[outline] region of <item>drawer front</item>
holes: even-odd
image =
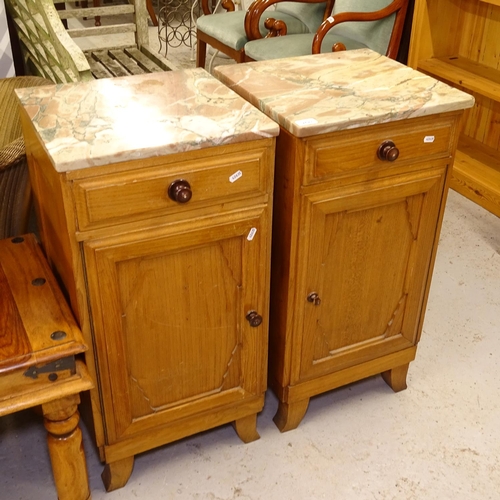
[[[427,118],[408,120],[359,129],[349,130],[317,137],[307,141],[305,153],[305,166],[303,183],[308,184],[334,177],[347,176],[372,170],[376,171],[419,161],[447,157],[451,156],[453,142],[452,125],[455,121],[449,118],[443,119]],[[382,159],[378,153],[385,145],[388,159]],[[390,161],[391,155],[396,152],[392,148],[396,148],[399,153],[396,160]]]
[[[269,181],[273,160],[268,147],[235,154],[208,156],[198,159],[115,173],[74,181],[74,193],[79,229],[82,230],[174,213],[188,213],[194,209],[220,204],[269,193]],[[177,181],[183,181],[188,183],[183,185],[177,201],[169,195],[169,187]]]

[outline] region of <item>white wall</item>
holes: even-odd
[[[0,78],[15,76],[15,71],[9,35],[6,16],[4,0],[0,0]]]

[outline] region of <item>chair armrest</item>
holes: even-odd
[[[220,4],[227,12],[231,12],[235,11],[235,3],[231,0],[227,0],[217,1],[214,6],[213,0],[201,0],[201,4],[202,10],[204,15],[209,15],[214,13],[212,9]]]
[[[23,159],[25,155],[25,148],[24,139],[20,137],[0,149],[0,171],[2,171],[13,166]]]
[[[314,4],[327,2],[329,6],[325,10],[324,20],[327,16],[327,13],[331,12],[335,0],[255,0],[248,9],[245,18],[245,30],[248,40],[254,40],[263,38],[260,32],[259,26],[262,15],[268,8],[283,1],[286,2],[309,3]],[[269,17],[264,24],[266,28],[269,32],[266,37],[282,36],[286,35],[287,30],[286,23],[274,17]],[[279,17],[279,11],[276,11],[276,17]]]
[[[321,53],[321,46],[324,38],[328,32],[336,25],[346,22],[360,22],[381,20],[399,11],[403,14],[399,16],[394,27],[386,56],[393,58],[397,57],[397,50],[402,33],[406,11],[408,6],[408,0],[395,0],[384,8],[377,11],[369,12],[343,12],[327,18],[318,29],[314,37],[312,47],[312,53],[317,54]]]
[[[64,83],[74,81],[93,79],[88,63],[83,52],[68,34],[54,5],[54,0],[39,0],[27,3],[20,0],[6,0],[6,7],[14,22],[24,58],[29,67],[29,71],[44,77],[56,83],[60,82]]]

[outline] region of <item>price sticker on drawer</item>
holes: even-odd
[[[241,170],[239,170],[233,174],[229,177],[229,181],[232,183],[233,183],[242,177],[243,174]]]
[[[258,230],[254,227],[253,226],[250,230],[248,235],[247,238],[248,241],[252,241],[257,231]]]
[[[424,143],[433,143],[435,139],[435,136],[425,136],[424,139]]]

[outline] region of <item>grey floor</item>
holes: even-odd
[[[455,193],[450,191],[422,336],[416,360],[410,365],[407,390],[396,394],[377,376],[313,398],[305,418],[296,430],[281,434],[271,421],[278,403],[272,394],[268,394],[265,407],[257,422],[261,440],[244,445],[229,425],[136,456],[134,472],[125,488],[106,494],[100,478],[102,468],[86,428],[84,434],[93,500],[112,499],[303,500],[307,499],[360,500],[431,500],[435,499],[472,500],[500,499],[500,219]],[[37,416],[28,411],[0,419],[0,500],[47,500],[56,498],[42,424]]]
[[[313,398],[302,424],[297,429],[281,435],[271,420],[278,404],[273,394],[268,394],[264,410],[258,419],[259,441],[244,445],[229,425],[162,447],[136,457],[134,470],[126,488],[106,494],[100,479],[102,467],[85,428],[85,444],[93,499],[204,499],[293,500],[316,499],[354,500],[425,499],[483,500],[500,498],[500,220],[456,193],[450,191],[422,337],[416,359],[410,366],[407,390],[395,395],[378,376]],[[0,499],[55,499],[55,495],[42,423],[31,411],[0,418]]]

